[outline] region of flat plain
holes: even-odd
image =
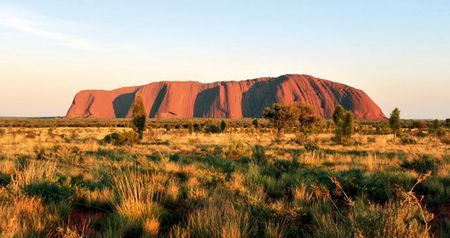
[[[448,129],[444,127],[440,137],[421,129],[403,129],[405,136],[401,138],[388,133],[375,133],[376,129],[356,132],[350,144],[344,145],[334,143],[331,128],[305,135],[289,130],[280,137],[270,128],[256,128],[252,125],[240,126],[236,122],[222,133],[207,133],[201,128],[177,127],[175,122],[149,127],[140,143],[125,145],[105,144],[104,137],[111,133],[132,130],[120,124],[109,122],[101,126],[91,122],[68,126],[64,124],[51,126],[24,120],[15,127],[3,121],[0,131],[0,236],[27,237],[448,237],[450,233],[450,162]]]

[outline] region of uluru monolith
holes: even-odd
[[[155,82],[140,86],[125,87],[113,90],[85,90],[76,94],[66,117],[71,118],[81,117],[86,118],[119,118],[130,117],[130,109],[136,96],[142,96],[148,116],[154,118],[182,118],[203,117],[226,118],[261,117],[264,108],[275,103],[289,104],[295,102],[301,102],[313,106],[319,116],[329,118],[332,114],[335,107],[340,104],[345,108],[353,112],[355,118],[366,120],[382,120],[386,118],[382,111],[366,93],[361,90],[339,83],[304,75],[289,74],[276,77],[259,78],[240,81],[226,81],[210,83],[202,83],[194,81],[169,81]]]

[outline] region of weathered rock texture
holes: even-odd
[[[275,103],[289,104],[295,102],[301,102],[312,105],[320,116],[329,118],[332,114],[335,107],[339,104],[352,111],[357,119],[374,120],[386,119],[380,108],[361,90],[342,84],[305,75],[284,75],[276,78],[262,78],[240,81],[233,81],[209,83],[203,83],[191,81],[182,82],[170,81],[156,82],[141,86],[119,88],[111,91],[99,90],[87,90],[77,93],[69,110],[66,117],[71,118],[78,117],[101,118],[117,118],[130,117],[130,109],[136,96],[142,96],[149,117],[164,118],[218,117],[224,118],[261,117],[264,108]]]

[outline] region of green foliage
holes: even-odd
[[[344,138],[350,138],[353,133],[354,129],[354,123],[353,114],[349,111],[347,111],[347,112],[345,115],[342,127],[343,134]]]
[[[335,109],[332,116],[333,120],[335,124],[335,138],[336,142],[341,143],[348,143],[353,133],[354,127],[354,123],[353,114],[349,111],[345,110],[341,105],[338,105]]]
[[[254,119],[252,120],[252,124],[255,128],[259,128],[259,124],[258,119]]]
[[[309,105],[301,104],[303,103],[300,103],[296,104],[298,112],[298,120],[300,128],[304,134],[305,132],[306,134],[306,129],[310,128],[314,123],[318,121],[318,119],[315,114],[313,107]]]
[[[266,152],[266,150],[264,146],[258,144],[252,147],[252,157],[255,162],[259,165],[264,165],[267,163],[267,159],[265,154]]]
[[[394,135],[397,136],[398,132],[399,134],[400,126],[400,110],[397,108],[396,108],[391,112],[389,120],[389,124]]]
[[[222,131],[220,127],[215,124],[209,123],[211,124],[209,124],[204,127],[204,131],[207,133],[221,133]]]
[[[73,194],[73,191],[67,188],[57,184],[46,182],[42,182],[40,183],[32,183],[24,187],[24,192],[29,196],[36,196],[42,198],[45,202],[49,203],[53,203],[65,200],[66,199]]]
[[[114,132],[105,136],[102,141],[103,142],[108,144],[119,145],[131,145],[137,143],[140,139],[140,135],[133,131],[125,131],[123,132]]]
[[[438,164],[434,161],[436,160],[430,156],[425,155],[418,158],[414,159],[411,161],[406,161],[402,162],[401,167],[408,169],[414,170],[419,173],[424,173],[428,171],[434,171],[437,167]]]
[[[194,125],[192,122],[188,124],[188,130],[189,134],[192,134],[194,131]]]
[[[230,174],[234,171],[234,165],[233,161],[227,158],[222,157],[218,156],[207,156],[204,161],[215,169],[219,170],[225,173]]]
[[[336,125],[340,123],[341,123],[341,122],[344,117],[346,113],[346,110],[340,105],[338,105],[335,109],[332,116],[333,121],[335,124]]]
[[[134,130],[138,133],[140,141],[142,139],[144,130],[145,130],[147,114],[146,113],[145,108],[142,97],[138,96],[137,96],[131,110],[132,110],[132,123]]]
[[[220,124],[220,128],[223,133],[225,131],[227,127],[227,124],[223,119]]]
[[[11,180],[11,176],[0,172],[0,187],[5,186],[9,184]]]
[[[225,152],[225,156],[230,159],[239,159],[250,154],[250,150],[247,144],[245,144],[242,140],[238,138],[230,137],[224,151]]]
[[[276,103],[269,108],[270,107],[268,107],[264,109],[263,113],[263,117],[269,120],[272,126],[277,129],[278,133],[280,134],[282,130],[288,128],[286,127],[293,126],[296,122],[298,116],[296,108],[293,104],[289,105],[284,105]]]
[[[298,125],[303,132],[314,123],[317,119],[314,114],[313,108],[310,106],[301,103],[297,103],[286,105],[276,103],[269,107],[265,108],[263,112],[263,117],[269,120],[271,125],[276,128],[279,135],[283,129],[286,129],[295,125]]]
[[[435,119],[432,123],[430,127],[430,132],[436,136],[439,137],[441,137],[445,135],[445,129],[441,127],[441,125],[438,119]]]
[[[424,120],[414,120],[412,123],[412,128],[420,129],[421,130],[425,130],[428,126],[426,121]]]

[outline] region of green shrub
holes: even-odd
[[[419,173],[424,173],[431,170],[432,171],[433,171],[437,168],[437,164],[431,156],[424,155],[424,156],[415,159],[411,161],[404,161],[401,165],[401,167],[414,170]]]
[[[397,108],[395,108],[390,115],[389,122],[389,124],[394,135],[395,137],[399,132],[401,127],[400,120],[400,110]]]
[[[207,156],[204,161],[211,166],[216,169],[228,174],[231,174],[234,170],[234,166],[232,160],[229,160],[229,159],[217,156]]]
[[[201,124],[195,123],[193,126],[195,132],[201,132],[203,127],[203,125]]]
[[[259,128],[259,124],[258,119],[254,119],[252,122],[252,124],[255,128]]]
[[[227,127],[227,124],[223,119],[220,124],[220,128],[223,133],[225,131]]]
[[[413,129],[414,128],[421,129],[426,129],[428,126],[426,121],[422,120],[414,120],[412,124]]]
[[[105,160],[116,161],[120,161],[131,158],[136,158],[140,155],[135,154],[131,154],[127,151],[121,148],[118,148],[114,149],[100,149],[96,152],[92,154],[97,157],[98,160]],[[152,156],[149,156],[146,158],[150,157]]]
[[[102,142],[109,144],[118,145],[131,145],[137,143],[139,140],[139,134],[135,133],[137,132],[129,131],[125,131],[127,132],[115,132],[107,135],[103,138]]]
[[[267,194],[269,198],[274,199],[282,199],[285,193],[285,186],[281,180],[268,176],[263,176],[262,185],[264,186],[264,190]]]
[[[250,155],[250,150],[248,146],[242,140],[235,138],[231,137],[228,142],[224,151],[226,157],[230,159],[238,159],[242,157]]]
[[[5,186],[9,184],[11,180],[11,176],[8,175],[0,172],[0,187]]]
[[[29,196],[36,196],[42,198],[45,202],[49,203],[53,203],[61,201],[66,199],[73,194],[73,191],[65,187],[61,186],[60,185],[47,182],[43,182],[39,183],[32,183],[24,187],[24,192]]]
[[[208,133],[221,133],[222,131],[220,127],[214,124],[208,124],[204,129],[205,132]]]
[[[146,124],[146,119],[147,115],[145,109],[145,108],[142,97],[138,96],[137,95],[131,109],[132,113],[132,124],[134,129],[138,134],[138,139],[140,140],[142,139]]]
[[[352,112],[345,109],[340,105],[338,105],[335,109],[332,116],[333,121],[335,124],[335,128],[334,132],[335,136],[334,139],[337,143],[341,143],[345,144],[348,143],[353,133],[354,129],[354,120]]]
[[[265,153],[266,151],[265,147],[258,144],[252,147],[252,157],[255,162],[259,165],[264,165],[268,162],[267,161]]]

